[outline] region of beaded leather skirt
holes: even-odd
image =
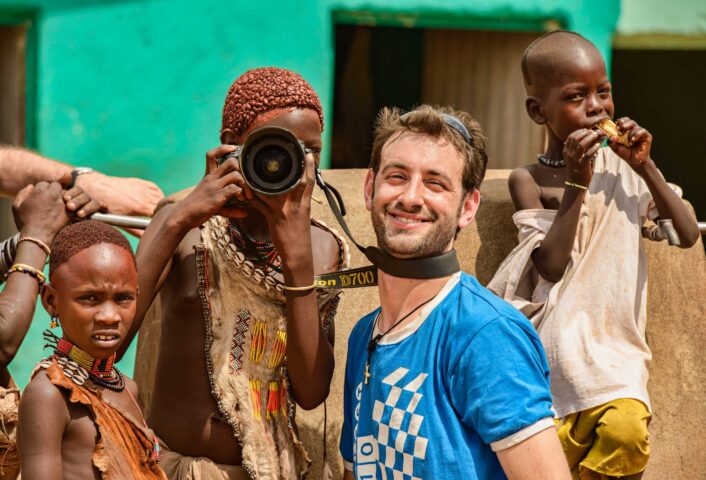
[[[281,281],[270,269],[259,268],[249,260],[232,240],[228,220],[222,217],[212,217],[202,228],[202,242],[195,246],[199,289],[206,326],[206,360],[212,392],[222,416],[227,419],[242,446],[243,466],[254,479],[299,479],[307,472],[310,460],[294,428],[295,405],[289,391],[285,357],[287,336],[285,302]],[[334,315],[339,291],[321,291],[319,295],[319,310],[326,325]],[[339,242],[341,254],[339,264],[340,268],[346,268],[348,261],[348,250],[340,236],[332,232]],[[329,230],[317,221],[316,226]]]

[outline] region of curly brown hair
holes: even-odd
[[[231,129],[237,136],[246,132],[260,114],[279,108],[295,107],[300,108],[308,108],[317,112],[323,130],[324,121],[322,108],[319,97],[309,83],[297,73],[285,69],[272,67],[264,67],[247,71],[235,80],[228,91],[224,104],[222,118],[222,129]]]
[[[102,243],[106,243],[116,245],[128,251],[135,261],[133,249],[125,235],[113,227],[104,223],[94,220],[87,220],[71,224],[61,229],[54,239],[51,245],[51,254],[49,260],[49,271],[50,277],[59,266],[67,261],[76,254],[88,248]]]
[[[375,135],[369,167],[373,172],[377,173],[380,166],[382,150],[385,144],[391,139],[405,132],[411,132],[423,134],[449,141],[464,157],[464,166],[462,184],[466,193],[479,188],[483,180],[487,164],[486,137],[479,123],[467,112],[455,110],[449,107],[443,107],[427,105],[422,105],[404,114],[397,108],[383,108],[376,119],[374,131]],[[460,132],[446,123],[443,114],[453,116],[463,124],[471,135],[471,140],[470,144]]]

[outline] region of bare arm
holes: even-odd
[[[650,155],[652,136],[647,130],[641,127],[632,119],[624,117],[616,121],[620,132],[628,132],[628,137],[631,143],[630,147],[615,143],[611,143],[610,147],[633,168],[635,172],[643,178],[651,193],[661,219],[671,219],[674,227],[680,238],[680,247],[689,248],[695,244],[700,234],[695,220],[684,203],[679,197],[668,185],[658,170]]]
[[[35,186],[28,186],[19,193],[13,205],[13,213],[22,238],[30,237],[39,240],[49,246],[57,232],[70,221],[69,210],[84,210],[87,215],[98,210],[98,204],[92,201],[78,187],[65,193],[58,183],[41,182]],[[29,275],[22,273],[11,273],[8,278],[4,289],[0,294],[0,368],[7,367],[16,354],[29,328],[34,314],[39,286],[38,281]],[[42,272],[47,256],[42,247],[28,241],[19,242],[13,264],[26,264]],[[68,210],[65,202],[71,203],[73,208]]]
[[[571,475],[562,448],[554,428],[547,428],[541,432],[510,448],[497,452],[497,455],[503,469],[509,480],[542,480],[546,479],[559,480],[571,480]]]
[[[137,247],[136,258],[138,273],[138,291],[136,315],[126,336],[117,351],[117,359],[121,360],[138,331],[150,306],[161,288],[163,283],[171,268],[174,252],[186,233],[175,229],[173,224],[167,222],[174,205],[170,204],[161,209],[154,217],[145,231]]]
[[[0,195],[13,198],[21,189],[30,184],[35,184],[41,181],[57,181],[64,175],[71,172],[72,167],[68,165],[43,157],[31,151],[15,147],[5,146],[0,146],[0,169],[3,173],[0,177]]]
[[[305,291],[286,291],[287,309],[287,345],[286,349],[288,374],[292,384],[294,397],[298,404],[305,409],[312,409],[319,405],[327,398],[334,367],[333,348],[324,330],[319,314],[316,293],[313,288]],[[284,268],[283,272],[285,285],[295,287],[305,287],[313,284],[314,274],[310,220],[311,208],[311,196],[314,185],[314,159],[312,155],[307,155],[307,171],[299,186],[288,194],[270,199],[271,204],[261,206],[263,215],[268,219],[268,226],[276,247],[282,259]],[[257,206],[257,199],[252,203]]]
[[[231,146],[223,146],[208,152],[207,157],[207,173],[198,185],[180,202],[166,206],[157,213],[145,231],[137,251],[138,280],[139,288],[137,310],[134,322],[117,352],[118,359],[121,359],[140,327],[146,313],[170,270],[172,259],[177,248],[188,232],[201,225],[212,216],[218,214],[233,217],[243,216],[243,212],[236,208],[224,206],[234,196],[244,200],[243,182],[233,158],[216,168],[216,159],[235,148]]]
[[[109,211],[118,214],[151,216],[163,193],[154,183],[136,178],[111,177],[98,172],[77,176],[76,184]],[[57,181],[62,177],[66,178],[73,168],[72,166],[47,158],[28,150],[16,147],[0,146],[0,169],[3,173],[0,177],[0,195],[10,197],[14,196],[27,185],[45,181]]]
[[[562,278],[568,264],[572,250],[580,216],[581,207],[587,191],[576,187],[566,186],[555,220],[539,247],[532,254],[533,263],[538,273],[548,281],[557,282]],[[585,128],[574,132],[567,138],[563,153],[569,172],[568,182],[587,187],[590,183],[592,174],[591,159],[600,147],[600,142],[605,135]],[[512,173],[509,182],[510,191],[517,210],[532,208],[542,208],[537,187],[528,172],[518,169]]]
[[[354,480],[353,472],[351,470],[345,469],[344,470],[343,480]]]
[[[59,480],[63,479],[61,449],[64,432],[70,421],[70,415],[65,400],[60,392],[49,380],[44,372],[40,372],[29,384],[23,393],[20,403],[19,412],[18,446],[21,463],[22,478],[28,480]]]

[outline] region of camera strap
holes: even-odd
[[[372,246],[364,247],[355,240],[344,218],[346,211],[342,197],[336,188],[326,183],[317,166],[316,171],[316,182],[325,194],[329,205],[336,219],[348,237],[372,264],[371,266],[348,270],[317,276],[315,280],[317,288],[351,288],[377,285],[377,268],[394,277],[417,279],[431,279],[445,277],[460,271],[460,266],[454,249],[437,256],[409,259],[399,259],[391,256],[377,247]]]

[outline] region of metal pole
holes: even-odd
[[[147,217],[136,217],[124,215],[98,213],[94,213],[90,218],[93,220],[97,220],[114,226],[126,228],[142,229],[142,230],[146,229],[149,224],[151,219]]]

